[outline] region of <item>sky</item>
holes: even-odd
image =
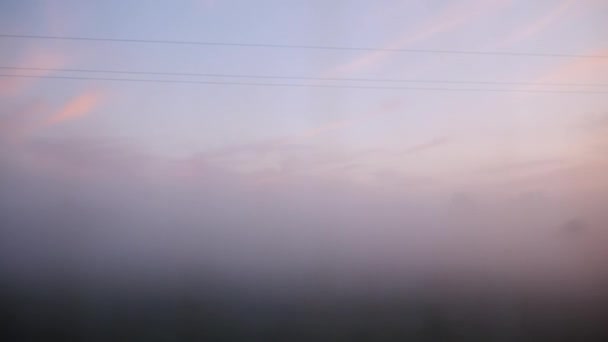
[[[99,268],[114,272],[130,265],[167,269],[212,260],[226,269],[251,270],[326,269],[403,270],[469,268],[538,275],[539,268],[559,278],[593,287],[598,265],[608,257],[601,249],[608,237],[605,209],[608,195],[608,2],[597,0],[270,1],[189,0],[175,1],[29,1],[3,0],[0,6],[0,111],[0,204],[4,222],[6,272],[20,273],[24,264],[40,273],[38,259],[50,265],[83,255],[105,260]],[[14,38],[5,35],[24,35],[365,48],[369,50],[282,48]],[[14,77],[10,75],[25,75],[310,85],[302,87],[113,81]],[[169,73],[191,73],[315,78],[311,80],[157,75],[135,75],[65,71],[56,69],[77,69]],[[487,54],[387,51],[404,49],[491,52]],[[584,247],[564,246],[563,239],[581,241]],[[374,82],[360,80],[415,80],[419,82]],[[360,86],[364,88],[323,88],[328,85]],[[77,249],[90,234],[89,248]],[[17,70],[4,67],[39,68],[48,70]],[[373,89],[377,87],[410,87],[415,89]]]

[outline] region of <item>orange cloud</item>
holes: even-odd
[[[69,101],[58,111],[45,122],[48,124],[55,124],[80,118],[86,115],[96,108],[99,104],[101,99],[99,92],[95,91],[87,91]]]
[[[376,65],[395,53],[389,50],[402,49],[409,45],[429,38],[436,34],[450,31],[469,22],[475,18],[496,10],[497,10],[512,0],[494,0],[492,1],[469,1],[465,6],[459,5],[454,5],[446,8],[439,14],[433,18],[420,29],[412,34],[408,32],[384,47],[383,50],[369,52],[349,62],[332,69],[325,74],[328,76],[335,76],[336,74],[351,73],[370,66]]]

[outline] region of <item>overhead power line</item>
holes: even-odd
[[[128,82],[163,83],[188,84],[213,85],[234,86],[276,87],[318,88],[349,89],[401,90],[424,91],[443,91],[466,92],[498,92],[521,93],[571,94],[608,94],[608,91],[588,91],[566,90],[538,90],[516,89],[484,88],[453,88],[431,87],[412,87],[390,86],[369,86],[347,85],[331,85],[309,84],[277,83],[236,82],[197,81],[181,80],[151,79],[104,78],[100,77],[53,76],[43,75],[0,74],[0,77],[31,78],[46,79],[75,80],[109,81]]]
[[[236,74],[210,73],[172,72],[157,72],[143,71],[121,70],[95,69],[53,68],[26,67],[8,66],[0,66],[0,69],[11,70],[34,71],[67,72],[90,73],[124,74],[129,75],[151,75],[174,76],[212,77],[227,78],[273,79],[288,80],[327,81],[362,82],[410,83],[445,84],[465,84],[488,85],[514,85],[537,86],[559,86],[582,87],[608,87],[608,84],[588,83],[560,83],[538,82],[482,81],[439,80],[415,79],[393,79],[371,78],[341,78],[319,77],[284,76],[262,75]]]
[[[328,50],[347,51],[380,51],[400,53],[422,53],[445,54],[476,55],[512,56],[529,57],[547,57],[570,58],[608,58],[608,55],[596,55],[580,54],[558,53],[524,52],[488,51],[460,50],[446,49],[419,49],[397,48],[354,47],[344,46],[331,46],[288,44],[252,43],[224,42],[191,41],[171,40],[141,39],[112,38],[69,36],[33,35],[15,34],[0,34],[0,38],[34,39],[57,40],[84,41],[116,42],[127,43],[163,44],[182,45],[217,46],[234,47],[246,47],[288,49]]]

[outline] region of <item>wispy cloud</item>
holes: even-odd
[[[58,109],[54,110],[47,102],[42,100],[28,101],[23,105],[16,107],[7,107],[1,108],[0,125],[0,142],[15,144],[22,144],[27,142],[37,132],[56,124],[80,118],[87,115],[99,105],[101,101],[101,96],[99,92],[94,90],[87,90],[76,96],[65,103]],[[50,117],[48,113],[54,113]]]
[[[450,141],[447,137],[440,137],[442,138],[437,138],[427,142],[411,146],[400,151],[396,154],[402,155],[407,154],[413,154],[433,149],[443,146],[447,145]]]
[[[585,117],[585,118],[580,126],[581,130],[580,132],[581,136],[577,140],[577,148],[576,153],[583,158],[594,160],[608,161],[608,157],[606,153],[608,149],[608,111],[592,113]]]
[[[310,173],[316,175],[325,173],[327,168],[335,168],[357,156],[366,154],[360,152],[346,151],[322,144],[315,138],[350,128],[399,109],[401,105],[399,101],[389,100],[376,107],[360,114],[344,119],[328,121],[324,124],[301,131],[287,136],[220,148],[203,154],[206,159],[223,167],[237,172],[251,174],[258,174],[264,183],[269,182],[282,181]]]
[[[571,9],[579,0],[562,0],[549,9],[549,10],[524,27],[520,27],[511,33],[501,44],[501,46],[510,45],[526,40],[540,33],[552,25],[557,23],[565,16],[569,13],[571,13]]]
[[[500,186],[510,189],[544,189],[554,192],[560,192],[564,194],[573,193],[596,193],[608,190],[608,158],[605,152],[608,147],[608,116],[603,117],[600,113],[591,117],[582,115],[580,136],[571,138],[571,149],[567,155],[562,154],[558,156],[508,162],[491,166],[478,171],[494,176],[507,176],[509,177],[498,177]],[[498,178],[491,177],[493,183]]]
[[[544,159],[528,160],[505,163],[500,164],[485,168],[481,171],[488,173],[493,174],[500,174],[518,172],[522,172],[534,170],[545,169],[548,167],[562,166],[566,163],[564,160],[555,158],[557,159]]]
[[[476,18],[492,12],[502,7],[512,0],[493,0],[491,1],[469,1],[464,4],[456,2],[451,2],[451,5],[422,25],[420,29],[414,32],[407,32],[382,48],[385,50],[398,49],[406,48],[408,45],[422,41],[438,34],[448,32],[466,24]],[[326,75],[332,76],[351,73],[376,65],[382,62],[395,52],[379,50],[367,53],[353,60],[338,66],[326,72]]]
[[[386,114],[390,112],[394,111],[400,107],[400,102],[395,100],[387,101],[378,108],[369,111],[353,118],[332,121],[314,128],[304,131],[291,137],[290,140],[298,140],[318,136],[329,132],[343,129],[366,121]]]
[[[379,106],[366,112],[350,118],[330,121],[324,124],[290,135],[272,139],[242,144],[234,146],[228,146],[209,152],[208,155],[215,158],[230,157],[245,154],[265,154],[278,151],[288,151],[305,149],[303,143],[309,139],[353,126],[383,115],[385,115],[398,109],[401,105],[400,101],[392,100],[388,100]]]
[[[539,172],[522,174],[515,178],[511,178],[501,185],[512,189],[544,189],[559,192],[566,194],[572,192],[586,193],[593,192],[603,192],[608,190],[608,162],[604,161],[582,161],[582,162],[566,164],[552,168],[547,168]]]
[[[78,119],[85,116],[95,109],[101,103],[101,95],[98,91],[88,90],[64,104],[64,106],[53,115],[47,119],[46,124],[55,124],[67,121]]]

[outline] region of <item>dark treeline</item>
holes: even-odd
[[[510,291],[506,287],[499,291],[481,291],[475,286],[462,290],[422,283],[418,288],[389,293],[369,291],[363,292],[321,288],[301,290],[297,293],[278,288],[270,292],[248,291],[244,288],[219,286],[202,281],[191,281],[186,285],[171,289],[142,286],[143,291],[123,288],[89,289],[79,285],[34,287],[4,286],[2,292],[2,318],[5,331],[3,341],[406,341],[607,341],[608,337],[606,296],[579,298],[575,296],[546,296]]]

